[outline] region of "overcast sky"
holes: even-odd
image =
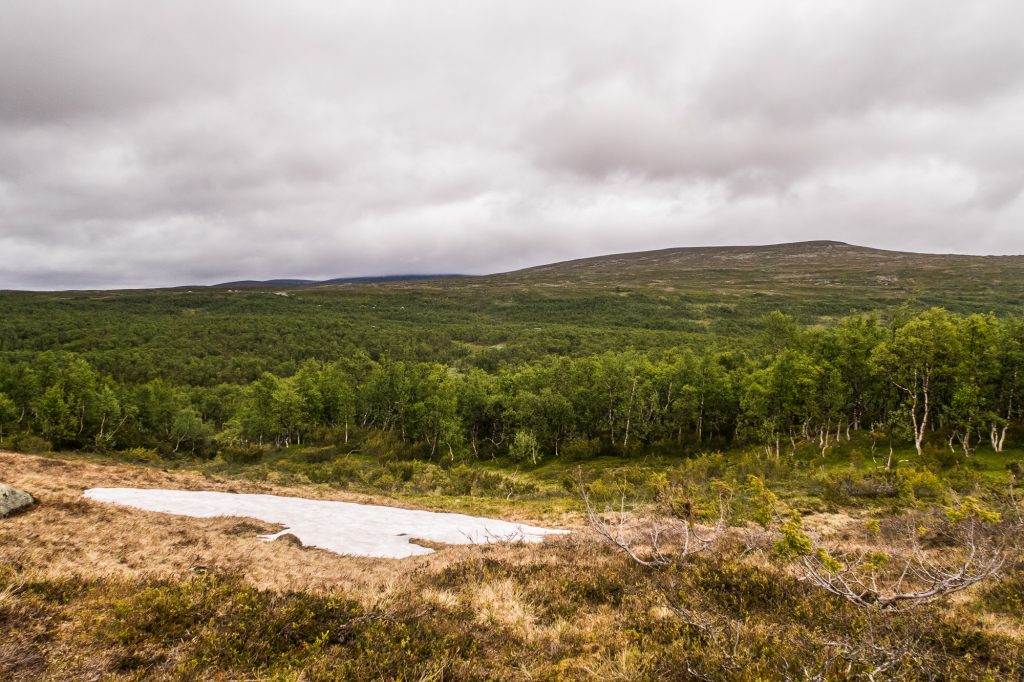
[[[1020,0],[748,1],[496,1],[0,0],[0,288],[94,288],[209,283],[242,278],[321,277],[430,272],[488,273],[574,257],[663,247],[833,239],[886,248],[963,253],[1024,253],[1024,4]]]

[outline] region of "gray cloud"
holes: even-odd
[[[561,2],[452,1],[433,3],[238,0],[135,3],[122,0],[9,0],[0,23],[0,288],[147,286],[286,276],[319,277],[407,272],[492,272],[583,255],[672,246],[830,238],[888,248],[979,253],[1024,253],[1024,43],[1015,34],[1024,20],[1024,8],[1011,0],[969,3],[904,0],[889,3],[803,2]]]

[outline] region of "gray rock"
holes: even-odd
[[[300,539],[295,535],[291,533],[285,533],[275,538],[275,541],[301,548],[304,546]]]
[[[4,484],[0,484],[0,518],[2,518],[31,506],[35,501],[33,497],[27,493],[15,489]]]

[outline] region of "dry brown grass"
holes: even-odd
[[[0,563],[16,565],[22,570],[51,580],[75,575],[84,579],[118,577],[183,579],[201,572],[218,571],[239,575],[258,588],[275,590],[344,591],[377,602],[411,574],[434,570],[479,551],[472,547],[432,545],[438,553],[398,560],[341,556],[330,552],[283,542],[267,543],[256,536],[281,529],[258,520],[231,517],[207,519],[181,517],[114,506],[81,498],[84,490],[94,487],[148,487],[270,494],[405,506],[401,501],[363,495],[329,492],[315,487],[288,487],[271,484],[210,478],[187,472],[0,452],[0,480],[33,494],[39,503],[28,512],[0,522]],[[522,548],[508,548],[514,554]]]
[[[824,540],[837,540],[847,539],[863,531],[864,521],[856,518],[846,513],[825,512],[808,515],[802,518],[802,523],[805,529],[816,534]]]
[[[524,593],[521,586],[513,580],[506,578],[487,583],[475,591],[472,598],[477,622],[481,625],[487,627],[498,625],[509,629],[524,639],[529,640],[535,632],[534,625],[536,618],[533,607]]]
[[[332,667],[357,650],[343,638],[321,654],[311,653],[281,677],[254,666],[259,659],[241,639],[232,639],[229,625],[199,623],[189,640],[165,641],[134,614],[154,610],[152,594],[169,594],[188,604],[209,587],[223,598],[216,612],[250,628],[236,605],[258,605],[257,621],[291,598],[320,609],[308,593],[356,601],[362,609],[351,632],[367,627],[368,644],[389,673],[368,667],[358,678],[445,679],[586,679],[619,680],[690,679],[689,665],[715,679],[766,679],[797,675],[803,662],[814,663],[830,652],[825,643],[839,638],[856,645],[866,621],[879,631],[878,645],[896,651],[905,640],[910,652],[952,664],[970,654],[984,663],[959,663],[962,679],[982,679],[983,665],[1004,677],[1015,674],[1021,624],[1006,614],[981,613],[978,600],[963,598],[907,615],[860,609],[812,589],[771,558],[772,536],[755,528],[732,528],[717,550],[661,572],[644,569],[588,532],[550,538],[542,544],[442,546],[432,555],[396,560],[347,557],[286,542],[267,543],[255,537],[274,529],[263,522],[239,518],[197,519],[146,512],[83,500],[85,488],[103,486],[157,487],[267,493],[367,502],[396,502],[315,488],[220,480],[187,472],[0,453],[0,479],[34,494],[41,503],[24,514],[0,521],[0,569],[7,569],[6,592],[0,590],[0,626],[21,618],[27,623],[0,640],[0,679],[167,679],[202,651],[204,631],[243,658],[242,662],[212,663],[192,679],[336,679]],[[842,514],[809,516],[808,529],[849,547],[868,542],[864,521]],[[237,587],[217,593],[221,574],[269,591],[261,596],[243,595]],[[64,603],[60,583],[64,580],[84,588]],[[343,629],[346,621],[324,616],[326,622]],[[154,590],[152,580],[178,581]],[[112,621],[128,623],[110,635]],[[37,584],[19,595],[21,584]],[[913,668],[902,679],[917,679]]]

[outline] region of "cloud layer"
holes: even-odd
[[[673,246],[834,239],[888,248],[975,253],[1024,253],[1024,40],[1024,7],[1017,1],[848,3],[834,0],[649,2],[465,0],[432,3],[238,0],[141,3],[124,0],[16,0],[5,4],[0,30],[0,288],[122,287],[214,282],[241,278],[320,277],[417,272],[492,272],[578,256]]]

